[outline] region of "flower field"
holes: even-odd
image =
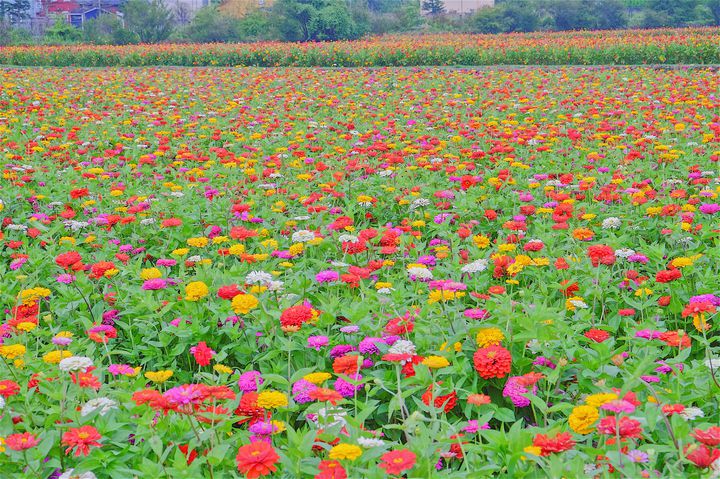
[[[564,68],[491,70],[404,68],[349,69],[235,68],[157,69],[0,69],[0,218],[0,302],[3,306],[0,353],[0,476],[11,478],[250,478],[707,477],[720,475],[720,363],[717,310],[720,305],[720,76],[711,70]],[[112,53],[110,63],[142,58],[134,46],[124,49],[14,50],[33,59]],[[195,55],[168,47],[162,55]]]
[[[543,32],[494,35],[440,34],[417,36],[385,36],[356,41],[317,43],[296,43],[266,42],[243,44],[182,44],[107,46],[80,45],[76,46],[44,46],[0,47],[0,64],[27,66],[82,66],[87,67],[110,66],[293,66],[304,67],[457,65],[466,66],[497,65],[565,65],[720,64],[720,28],[693,28],[682,29],[627,30],[586,32]]]

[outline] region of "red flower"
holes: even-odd
[[[635,312],[635,310],[631,308],[626,308],[624,309],[620,309],[617,313],[621,316],[634,316]]]
[[[691,343],[690,337],[683,331],[669,331],[662,333],[658,338],[665,343],[670,346],[678,347],[681,349],[688,347],[690,347]]]
[[[493,345],[487,347],[478,349],[473,356],[474,367],[480,376],[485,379],[496,378],[502,378],[511,372],[512,358],[510,352],[502,346]]]
[[[242,446],[239,449],[236,457],[236,461],[239,472],[245,474],[248,479],[253,479],[270,474],[277,470],[275,464],[280,458],[271,445],[262,441],[252,443]]]
[[[265,410],[257,406],[257,402],[258,394],[255,392],[247,392],[242,395],[238,406],[235,411],[235,415],[244,417],[237,422],[240,424],[247,422],[252,425],[265,419],[266,414]],[[267,414],[269,419],[270,412],[268,410]]]
[[[107,271],[115,269],[115,265],[111,262],[105,261],[94,263],[90,269],[91,273],[89,277],[93,279],[98,279],[103,277]]]
[[[304,323],[310,321],[313,317],[312,312],[312,308],[304,305],[298,305],[285,309],[280,316],[280,322],[283,327],[299,327]]]
[[[333,371],[337,374],[344,374],[351,377],[358,373],[359,369],[359,365],[362,364],[362,357],[357,355],[347,355],[336,358],[333,363]]]
[[[223,299],[232,300],[236,296],[241,293],[236,284],[231,285],[225,286],[220,287],[218,291],[217,296]]]
[[[385,327],[384,331],[392,335],[398,335],[407,334],[412,332],[414,328],[414,323],[412,319],[401,317],[397,317],[390,320]]]
[[[344,398],[342,395],[336,391],[328,388],[318,387],[309,392],[308,396],[312,399],[319,402],[329,402],[333,405],[335,405]]]
[[[593,341],[600,343],[608,339],[611,336],[608,332],[594,328],[593,328],[584,333],[584,336]]]
[[[569,269],[569,265],[565,259],[561,257],[554,262],[554,267],[559,270],[564,270]]]
[[[716,449],[711,449],[704,444],[699,446],[694,444],[686,446],[684,450],[685,456],[699,468],[709,468],[720,456],[720,450]]]
[[[674,269],[670,270],[661,270],[656,273],[656,282],[661,283],[667,283],[678,279],[682,277],[682,272],[678,269]]]
[[[68,251],[70,252],[63,253],[57,256],[55,259],[56,264],[61,267],[65,269],[75,269],[74,266],[81,263],[82,258],[78,252],[74,251]]]
[[[542,434],[538,434],[533,440],[533,446],[541,448],[541,455],[546,456],[552,453],[557,453],[569,450],[573,448],[575,444],[571,434],[567,432],[563,432],[558,434],[552,438]]]
[[[708,446],[716,446],[720,444],[720,427],[716,426],[711,426],[710,428],[704,431],[700,429],[696,429],[690,434],[700,442]]]
[[[2,380],[0,383],[0,396],[7,398],[18,394],[20,389],[18,384],[11,380]]]
[[[72,199],[76,199],[88,196],[90,191],[86,188],[81,188],[79,189],[74,189],[70,191],[70,196]]]
[[[12,434],[6,437],[5,443],[8,448],[15,451],[20,451],[24,450],[29,449],[37,445],[39,441],[36,436],[28,432],[18,434]]]
[[[454,391],[446,395],[435,395],[433,403],[435,408],[443,408],[444,412],[448,413],[454,408],[457,402],[457,395]],[[438,392],[431,384],[422,396],[422,400],[425,405],[430,406],[430,402],[434,391]],[[441,383],[438,383],[438,390]]]
[[[612,248],[608,246],[604,245],[594,245],[589,247],[588,248],[588,254],[594,267],[598,267],[600,264],[609,265],[614,264],[615,260],[615,254]]]
[[[399,475],[403,472],[411,469],[414,467],[416,460],[416,454],[407,449],[401,449],[387,452],[381,456],[381,462],[379,465],[380,468],[385,469],[386,473],[392,475]]]
[[[600,420],[597,429],[599,433],[614,436],[618,435],[623,438],[639,438],[643,432],[639,421],[624,416],[618,421],[617,416],[609,416]]]
[[[340,462],[333,460],[322,460],[318,466],[320,472],[314,476],[314,479],[347,479],[347,474]]]
[[[190,450],[190,453],[188,454],[189,447],[188,443],[183,445],[178,445],[178,448],[183,454],[186,458],[187,465],[191,465],[198,455],[196,450],[194,449]]]
[[[685,406],[681,404],[671,404],[667,405],[663,405],[661,409],[663,413],[669,416],[676,414],[682,413],[685,409]]]
[[[90,446],[101,447],[101,444],[96,441],[102,437],[96,429],[95,427],[87,425],[76,428],[72,428],[62,435],[62,444],[68,446],[64,454],[68,454],[75,448],[77,448],[74,455],[77,456],[84,455],[88,455],[90,451]]]
[[[204,341],[200,341],[197,346],[191,348],[191,352],[193,355],[198,365],[203,366],[209,365],[212,358],[215,353],[213,350],[208,347]]]

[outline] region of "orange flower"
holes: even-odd
[[[97,430],[97,429],[92,426],[86,425],[79,428],[72,428],[62,435],[62,444],[68,446],[64,453],[67,455],[75,448],[76,448],[74,456],[88,455],[90,451],[90,446],[99,447],[103,446],[96,441],[102,437]]]
[[[250,443],[239,448],[236,458],[237,467],[240,473],[245,474],[248,479],[253,479],[270,474],[278,469],[275,464],[280,458],[279,456],[271,445],[262,441]]]
[[[335,359],[333,365],[333,369],[336,374],[344,374],[351,377],[358,373],[359,369],[359,366],[362,362],[362,357],[357,355],[345,355],[347,356],[342,356]]]
[[[318,401],[322,402],[327,401],[334,405],[338,402],[343,399],[342,395],[336,391],[328,388],[323,388],[319,387],[309,392],[308,396],[312,399]]]

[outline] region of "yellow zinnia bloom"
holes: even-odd
[[[353,461],[360,457],[362,454],[361,448],[355,445],[343,443],[340,443],[333,447],[330,451],[329,455],[330,459],[337,460],[345,460],[345,459]]]

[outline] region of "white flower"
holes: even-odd
[[[717,359],[713,359],[705,360],[704,364],[707,367],[714,370],[720,368],[720,359],[716,358]]]
[[[281,291],[283,288],[284,284],[285,283],[281,281],[277,281],[273,280],[275,281],[270,281],[266,283],[267,290],[272,292],[277,291]]]
[[[393,174],[393,170],[387,169],[386,170],[382,170],[377,174],[381,177],[388,177],[392,175]]]
[[[416,279],[425,280],[432,279],[433,275],[431,271],[426,268],[417,267],[413,267],[408,269],[408,273],[411,278],[413,277]]]
[[[394,289],[390,288],[381,288],[377,290],[377,293],[383,295],[387,295],[391,294]]]
[[[332,266],[342,268],[350,266],[349,264],[343,262],[337,261],[331,261],[330,263]]]
[[[78,473],[74,473],[74,469],[69,469],[59,476],[58,479],[98,479],[94,473],[90,472]]]
[[[2,410],[5,406],[5,400],[1,395],[0,397],[0,410]]]
[[[327,428],[337,425],[345,426],[348,422],[345,420],[346,412],[340,408],[333,408],[328,411],[324,407],[317,411],[317,419],[314,421],[322,427]]]
[[[81,371],[85,372],[89,367],[93,366],[93,362],[90,358],[81,356],[72,356],[61,360],[59,364],[59,369],[64,372],[72,372]]]
[[[140,223],[141,225],[146,226],[151,225],[156,223],[156,219],[154,218],[147,218],[140,221]]]
[[[589,307],[584,301],[574,299],[576,300],[570,300],[569,302],[574,306],[579,309],[588,309]]]
[[[605,229],[617,229],[621,226],[622,222],[619,218],[615,217],[610,217],[603,220],[602,224],[602,228]]]
[[[302,216],[297,216],[293,218],[293,220],[298,221],[303,221],[308,220],[312,217],[308,215],[304,215]]]
[[[430,205],[431,204],[430,200],[422,198],[418,198],[411,203],[410,208],[414,209],[422,207],[426,207]]]
[[[6,227],[7,230],[16,231],[25,231],[29,228],[25,225],[12,224],[8,224]]]
[[[315,233],[311,231],[305,230],[301,230],[292,234],[292,241],[295,243],[302,243],[310,241],[315,239]]]
[[[381,440],[376,438],[372,438],[358,437],[357,441],[359,445],[365,448],[380,447],[384,445],[384,441]]]
[[[84,404],[81,410],[81,416],[86,416],[99,409],[100,409],[100,415],[103,416],[113,409],[117,409],[117,403],[109,398],[101,397],[99,398],[91,399]]]
[[[355,243],[359,242],[359,238],[356,236],[347,234],[343,234],[338,237],[338,241],[339,241],[343,243],[347,242],[350,243]]]
[[[686,420],[691,420],[695,419],[699,417],[704,417],[704,414],[702,410],[696,407],[688,407],[678,414]]]
[[[90,226],[89,222],[70,220],[64,222],[64,226],[69,229],[73,231],[76,231],[86,227]]]
[[[487,269],[488,265],[488,260],[484,259],[479,259],[465,265],[461,268],[461,272],[470,274],[483,271]]]
[[[635,254],[635,251],[631,249],[627,248],[620,248],[622,249],[617,249],[615,252],[615,256],[618,258],[627,258]]]
[[[416,347],[412,341],[406,340],[401,339],[396,341],[392,345],[388,350],[388,353],[393,354],[405,354],[416,355]]]
[[[248,284],[257,284],[266,285],[273,280],[273,276],[269,273],[262,271],[250,271],[246,276],[244,281]]]
[[[184,193],[177,191],[175,192],[173,192],[169,193],[169,195],[177,198],[181,198],[185,196]]]
[[[198,255],[195,255],[188,257],[188,261],[195,263],[201,262],[203,260],[202,256]]]

